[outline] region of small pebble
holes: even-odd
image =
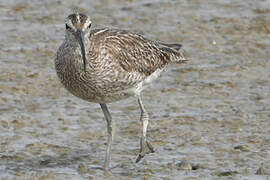
[[[225,171],[223,172],[218,172],[217,175],[220,176],[232,176],[238,173],[237,171]]]
[[[266,171],[262,165],[256,172],[257,175],[266,175],[267,174]]]
[[[237,150],[238,149],[241,151],[245,152],[249,152],[250,150],[250,148],[246,145],[239,145],[237,146],[236,146],[233,148]]]
[[[190,163],[185,159],[183,159],[182,162],[181,161],[178,165],[180,170],[192,170],[192,167]]]
[[[89,172],[88,166],[84,163],[81,163],[79,166],[79,174],[85,174]]]

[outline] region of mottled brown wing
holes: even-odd
[[[162,69],[166,65],[171,62],[185,60],[181,53],[166,45],[168,44],[163,44],[153,41],[149,40],[145,38],[140,35],[127,31],[119,30],[112,30],[106,34],[108,35],[105,40],[105,44],[106,48],[114,58],[113,59],[117,60],[120,65],[125,71],[130,72],[138,72],[148,76],[154,72],[158,69]]]

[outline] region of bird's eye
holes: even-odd
[[[69,27],[66,23],[66,29],[69,30],[72,28],[70,27]]]
[[[88,28],[87,26],[88,29],[91,28],[91,24],[89,24]]]

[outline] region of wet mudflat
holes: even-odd
[[[172,0],[132,1],[116,0],[91,1],[22,1],[0,1],[0,4],[0,125],[0,179],[150,179],[269,179],[270,173],[270,25],[270,0],[253,1],[203,0],[180,1]],[[143,93],[144,104],[150,113],[149,138],[156,149],[156,153],[147,155],[141,163],[134,164],[139,149],[140,115],[136,99],[129,99],[108,105],[117,126],[111,161],[113,176],[105,177],[103,171],[95,168],[103,165],[106,143],[106,124],[98,104],[85,102],[71,95],[60,85],[54,70],[54,60],[56,51],[64,37],[64,18],[75,10],[86,13],[92,17],[93,27],[116,27],[139,32],[150,38],[171,42],[181,42],[190,60],[188,64],[171,66],[164,75]]]

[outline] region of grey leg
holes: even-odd
[[[106,155],[104,165],[104,169],[105,171],[109,171],[109,166],[111,154],[111,146],[113,141],[114,133],[114,121],[113,123],[112,118],[110,114],[106,104],[100,104],[102,110],[104,114],[104,116],[107,122],[108,139],[107,147],[106,151]]]
[[[140,142],[140,152],[136,160],[136,163],[140,161],[145,155],[147,152],[148,154],[147,148],[152,154],[154,151],[153,147],[147,140],[147,128],[148,124],[149,116],[142,103],[141,96],[140,98],[139,96],[138,101],[140,107],[141,113],[140,121],[142,122],[142,132]]]

